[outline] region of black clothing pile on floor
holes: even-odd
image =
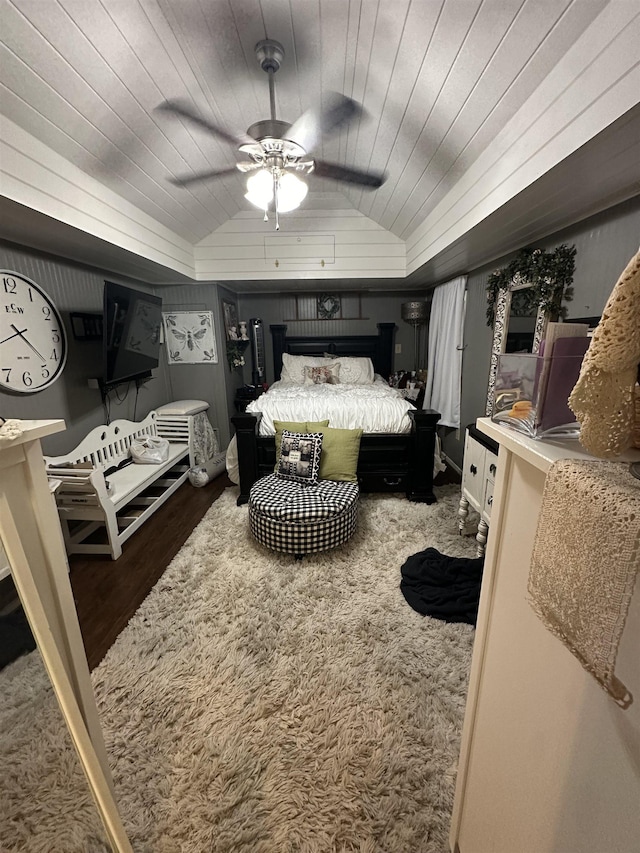
[[[22,655],[35,649],[36,645],[24,612],[21,607],[15,611],[5,616],[0,616],[0,670]]]
[[[419,613],[450,622],[463,622],[476,625],[484,558],[460,558],[443,555],[434,548],[429,548],[409,557],[401,568],[402,579],[400,587],[409,605]]]

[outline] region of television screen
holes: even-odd
[[[103,381],[105,385],[113,384],[137,378],[149,373],[151,369],[158,367],[159,356],[162,300],[158,297],[111,282],[105,282],[104,293],[104,321],[103,325],[104,371]]]

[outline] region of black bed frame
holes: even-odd
[[[433,465],[436,429],[441,414],[433,410],[416,409],[409,412],[413,422],[411,432],[404,434],[363,434],[361,441],[357,472],[360,489],[366,492],[404,492],[409,500],[430,503],[437,501],[433,491]],[[321,356],[325,353],[352,357],[363,356],[371,358],[376,373],[388,378],[392,371],[395,323],[379,323],[377,335],[316,337],[286,336],[287,325],[271,325],[275,379],[280,379],[283,353],[287,352],[294,355]],[[275,436],[259,436],[259,426],[261,415],[244,412],[231,418],[237,438],[240,484],[239,505],[248,502],[250,488],[257,479],[273,472],[275,464]]]

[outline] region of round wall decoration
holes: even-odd
[[[61,316],[51,298],[38,284],[17,272],[2,270],[0,274],[0,389],[14,393],[27,394],[38,392],[49,386],[59,378],[63,371],[67,354],[67,339]]]
[[[322,294],[317,301],[317,314],[319,319],[333,319],[340,313],[341,305],[339,296],[330,294]]]

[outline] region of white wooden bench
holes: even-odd
[[[48,477],[61,481],[55,495],[68,554],[110,554],[115,561],[122,553],[122,545],[177,489],[186,480],[191,462],[188,432],[158,429],[158,414],[154,410],[140,423],[122,420],[93,429],[75,449],[63,456],[45,457]],[[169,440],[169,458],[160,464],[131,464],[106,474],[131,456],[129,452],[132,441],[159,435]]]

